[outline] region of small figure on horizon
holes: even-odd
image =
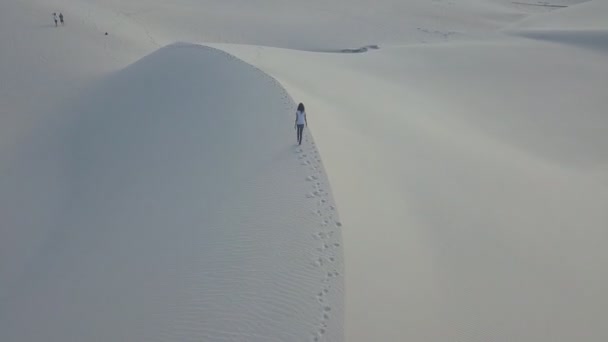
[[[64,17],[62,13],[60,11],[59,16],[60,22],[63,26],[64,24]]]
[[[55,25],[56,28],[58,25],[58,20],[57,13],[53,12],[53,18]]]
[[[297,134],[297,139],[298,145],[301,145],[304,126],[306,125],[307,127],[307,121],[305,109],[303,103],[299,103],[296,113],[296,117],[295,121],[294,128],[296,128]]]

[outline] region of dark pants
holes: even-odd
[[[301,145],[303,129],[304,129],[304,124],[298,124],[297,127],[297,140],[300,145]]]

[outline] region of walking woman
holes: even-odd
[[[307,126],[307,122],[305,108],[303,104],[301,103],[300,102],[297,108],[295,121],[294,128],[296,128],[297,132],[297,140],[299,145],[301,145],[302,139],[303,130],[305,125]]]

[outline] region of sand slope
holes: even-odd
[[[302,147],[296,147],[292,121],[293,101],[272,78],[218,50],[182,44],[162,49],[91,87],[77,103],[62,109],[74,113],[73,119],[32,136],[29,149],[21,154],[10,173],[4,175],[4,190],[15,194],[32,185],[41,185],[27,192],[15,217],[35,212],[36,197],[41,195],[53,202],[56,213],[44,222],[46,238],[21,273],[4,292],[0,321],[1,341],[43,340],[48,341],[195,341],[273,341],[302,340],[324,336],[326,340],[341,340],[342,265],[340,231],[321,161],[309,136]],[[38,229],[21,224],[21,229]]]

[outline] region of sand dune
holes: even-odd
[[[47,128],[32,137],[31,150],[22,154],[15,170],[3,177],[16,191],[38,183],[42,187],[29,191],[18,216],[37,211],[35,197],[44,192],[58,212],[44,222],[46,237],[19,277],[10,280],[9,295],[4,296],[0,322],[3,341],[129,340],[152,341],[207,339],[218,341],[284,341],[317,336],[339,341],[342,333],[342,259],[338,219],[320,157],[308,134],[304,146],[296,147],[292,121],[293,101],[272,78],[218,50],[180,43],[160,50],[91,87],[78,102],[65,109],[75,114],[63,125]],[[22,229],[38,229],[21,224]]]
[[[29,0],[0,3],[0,229],[0,341],[162,340],[166,341],[606,341],[607,235],[608,176],[606,39],[608,8],[604,1],[554,0],[541,3],[503,0],[257,1],[132,0],[128,1]],[[293,109],[300,100],[307,105],[310,127],[302,150],[294,146]],[[49,13],[62,9],[68,20],[66,26],[54,28]]]

